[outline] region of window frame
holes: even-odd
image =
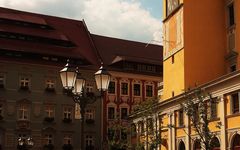
[[[107,118],[108,120],[112,120],[116,118],[116,113],[115,115],[116,111],[116,108],[113,106],[108,106],[107,109],[107,116],[108,114]],[[109,112],[110,108],[113,108],[114,112],[113,115],[114,116],[110,118],[110,116],[113,116],[111,115],[110,114],[110,110]]]
[[[68,134],[64,134],[63,139],[63,144],[72,144],[73,138],[72,140],[72,135]],[[69,143],[69,141],[70,141],[70,142]]]
[[[228,26],[231,27],[235,25],[236,23],[235,13],[235,9],[234,2],[232,2],[227,5],[228,19]],[[233,10],[231,11],[230,7],[231,9],[231,6]],[[233,21],[234,22],[231,21],[232,19]],[[234,14],[231,14],[232,13]],[[232,15],[234,16],[231,16]]]
[[[153,97],[154,95],[154,85],[150,84],[146,84],[145,87],[145,96],[149,98]],[[147,87],[151,87],[150,86],[152,87],[151,94],[151,96],[148,95],[148,91],[149,92]]]
[[[63,106],[63,119],[71,119],[72,120],[73,119],[73,115],[74,113],[73,113],[73,107],[72,106]],[[65,113],[66,113],[67,117],[65,117]],[[70,114],[70,117],[69,117],[69,114]],[[70,110],[71,109],[71,110]],[[70,110],[70,111],[69,111]]]
[[[110,81],[108,89],[108,94],[115,94],[116,92],[116,82],[114,81]],[[113,84],[114,86],[113,87],[111,86],[112,84],[110,83],[115,83]],[[114,93],[113,91],[114,88]]]
[[[126,96],[130,95],[129,94],[129,83],[127,82],[121,82],[121,86],[120,91],[121,89],[121,95]],[[122,85],[126,85],[126,87],[124,86]],[[124,92],[124,93],[123,94],[123,92]],[[126,93],[125,94],[125,92],[126,92]]]
[[[85,137],[85,142],[86,146],[85,144],[86,148],[88,146],[94,146],[95,140],[94,141],[94,136],[89,134],[88,133]],[[89,143],[90,143],[90,144],[89,145]]]
[[[240,98],[239,100],[240,96],[240,93],[238,92],[234,92],[236,93],[232,93],[230,96],[231,102],[231,114],[239,114],[240,112]],[[238,100],[238,110],[239,111],[235,112],[236,111],[234,107],[234,102],[233,95],[236,94],[237,94]]]
[[[120,111],[121,117],[120,115],[121,119],[122,120],[127,120],[128,114],[129,116],[129,111],[128,107],[122,107],[121,106]],[[126,113],[127,114],[123,119],[123,116],[122,111],[123,113],[122,109],[126,109],[127,110]]]
[[[180,109],[178,112],[178,125],[179,127],[183,127],[184,125],[184,113],[183,109]]]
[[[31,85],[31,78],[28,76],[20,76],[19,79],[19,88],[22,89],[30,89]]]
[[[44,109],[45,108],[44,110],[45,114],[45,116],[51,118],[55,118],[55,107],[52,105],[45,105]],[[51,115],[52,112],[52,117]],[[52,108],[52,109],[51,110],[51,108]]]
[[[18,121],[22,121],[20,120],[26,121],[30,120],[30,116],[29,112],[30,112],[28,105],[24,104],[20,104],[18,107],[18,115],[17,115],[18,117]],[[26,115],[26,119],[25,117]]]
[[[142,90],[141,85],[140,83],[133,83],[133,96],[137,97],[141,97],[142,93],[141,88]],[[135,92],[136,90],[135,91],[135,85],[139,85],[139,95],[134,94],[137,92]]]

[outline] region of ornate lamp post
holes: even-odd
[[[34,145],[34,143],[31,137],[25,138],[19,137],[18,140],[18,144],[17,149],[20,150],[27,150],[33,147]]]
[[[68,61],[64,68],[60,71],[60,75],[63,86],[63,87],[73,99],[73,101],[79,105],[80,106],[81,120],[81,150],[85,149],[84,148],[84,133],[83,135],[84,129],[84,125],[85,109],[86,105],[95,102],[97,98],[98,97],[91,93],[86,93],[84,90],[85,83],[86,81],[81,75],[78,68],[73,67]],[[101,97],[103,93],[103,91],[107,91],[111,76],[106,69],[102,65],[99,70],[95,73],[95,79],[97,87],[97,88],[101,93]]]

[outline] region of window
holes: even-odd
[[[184,125],[184,116],[183,109],[179,110],[178,114],[179,112],[179,118],[178,116],[179,120],[179,125],[180,127]]]
[[[144,124],[141,120],[139,123],[138,121],[138,131],[140,134],[144,134]]]
[[[134,84],[134,96],[140,96],[141,85],[139,84]]]
[[[114,139],[115,131],[114,129],[110,128],[108,128],[108,140],[113,140]]]
[[[87,83],[86,86],[86,92],[91,92],[92,94],[93,90],[93,83]]]
[[[53,144],[53,135],[51,134],[45,134],[44,137],[44,144],[46,145]]]
[[[108,88],[108,93],[113,94],[115,94],[115,82],[111,81],[110,82]]]
[[[127,141],[127,129],[121,129],[121,140],[125,141],[126,139]]]
[[[5,83],[5,79],[3,74],[0,74],[0,88],[4,88]]]
[[[146,96],[148,97],[152,97],[153,95],[153,86],[151,85],[146,85]]]
[[[29,89],[29,88],[30,84],[29,86],[30,82],[30,79],[27,77],[21,77],[20,80],[20,88],[23,89]]]
[[[28,114],[28,109],[26,105],[20,105],[18,111],[18,119],[21,120],[28,120],[29,119]]]
[[[236,65],[232,65],[230,68],[230,72],[233,72],[237,70]]]
[[[121,94],[124,95],[128,95],[128,83],[121,83]]]
[[[92,109],[87,109],[85,113],[85,119],[87,120],[88,119],[92,119],[93,121],[94,117],[94,110]]]
[[[211,119],[213,119],[217,118],[217,103],[215,99],[213,101],[212,100],[210,105],[211,109]]]
[[[179,5],[179,0],[166,0],[166,13],[168,17]]]
[[[55,81],[50,79],[49,79],[47,80],[46,81],[46,90],[52,90],[50,91],[54,90],[55,86]]]
[[[229,22],[229,26],[231,26],[235,24],[235,20],[234,11],[234,7],[233,3],[229,5],[228,8]]]
[[[54,106],[45,106],[45,111],[46,117],[53,118],[54,118]]]
[[[108,107],[108,119],[114,119],[115,117],[115,108],[113,107]]]
[[[63,111],[64,119],[72,119],[72,107],[64,107],[64,113]]]
[[[121,108],[121,119],[127,119],[128,115],[128,108]]]
[[[239,113],[239,94],[237,93],[235,93],[231,95],[232,103],[232,112],[233,114],[238,113]]]
[[[64,139],[63,140],[64,144],[71,144],[72,142],[72,137],[71,136],[67,134],[68,135],[64,135]]]
[[[91,135],[86,135],[86,140],[85,138],[86,142],[86,147],[91,146],[95,145],[94,144],[93,136]]]

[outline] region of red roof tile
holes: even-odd
[[[163,47],[159,45],[156,45],[126,40],[114,38],[91,34],[98,51],[103,60],[106,65],[109,65],[119,61],[126,60],[136,62],[140,62],[145,63],[162,65],[163,59]]]
[[[40,24],[44,24],[52,27],[54,29],[52,30],[37,28],[33,28],[26,26],[9,25],[8,29],[2,22],[0,25],[0,29],[9,32],[22,33],[27,34],[33,36],[37,36],[46,38],[55,39],[69,40],[74,43],[77,47],[63,47],[54,45],[50,45],[45,43],[40,43],[10,39],[6,39],[0,38],[0,44],[1,42],[0,48],[4,48],[8,49],[24,51],[36,53],[50,54],[59,55],[67,57],[80,58],[84,58],[92,64],[99,64],[97,56],[95,52],[94,47],[89,37],[89,33],[84,25],[85,24],[81,21],[74,20],[56,17],[26,12],[4,8],[0,8],[0,14],[3,14],[0,17],[11,20],[22,21]]]

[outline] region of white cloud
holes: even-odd
[[[84,19],[91,33],[121,38],[138,41],[146,42],[150,42],[151,40],[160,41],[161,39],[161,22],[155,18],[151,16],[148,10],[144,9],[140,2],[136,0],[72,0],[11,0],[0,0],[0,6],[6,7],[28,11],[64,17],[72,18],[80,20]],[[156,44],[160,44],[157,41]]]

